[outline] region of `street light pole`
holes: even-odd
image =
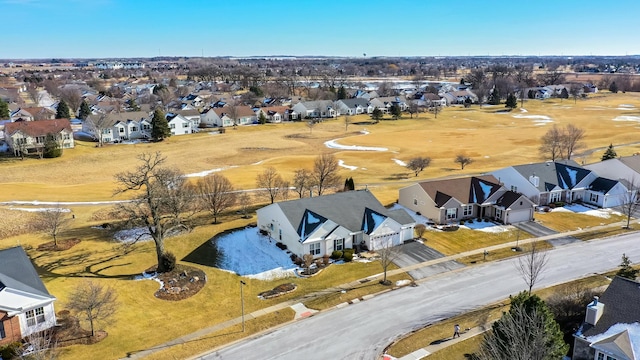
[[[244,303],[243,290],[243,286],[247,284],[242,280],[240,280],[240,285],[241,303],[241,309],[242,327],[242,332],[245,332],[245,328],[244,309]]]

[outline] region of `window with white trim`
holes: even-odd
[[[463,216],[472,216],[473,212],[473,205],[468,205],[463,207]]]
[[[590,201],[593,202],[598,202],[598,194],[594,193],[590,193]]]
[[[6,335],[4,327],[4,322],[0,321],[0,339],[2,339],[6,338]]]
[[[561,198],[561,192],[551,192],[550,195],[550,202],[552,203],[559,202]]]
[[[495,212],[495,217],[499,219],[502,219],[502,215],[503,211],[500,209],[496,209]]]
[[[31,309],[33,310],[28,310],[25,314],[27,321],[27,325],[30,326],[34,326],[38,324],[41,324],[45,322],[44,307],[39,307],[41,308]]]
[[[310,249],[310,254],[313,255],[319,255],[321,250],[320,247],[321,244],[319,242],[317,243],[313,243],[309,245]]]
[[[517,186],[515,186],[511,185],[510,188],[511,191],[513,192],[517,192]]]
[[[334,239],[334,250],[343,250],[344,248],[344,239]]]
[[[457,208],[450,208],[446,210],[446,216],[447,220],[449,220],[457,218]]]

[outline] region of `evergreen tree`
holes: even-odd
[[[10,117],[10,113],[8,105],[9,104],[2,99],[0,99],[0,119],[9,119]]]
[[[151,131],[151,136],[153,141],[160,141],[171,136],[171,132],[169,128],[168,122],[164,113],[161,109],[157,108],[154,113],[151,123],[152,128]]]
[[[355,185],[352,177],[350,177],[345,179],[345,183],[344,186],[343,191],[350,191],[355,190]]]
[[[390,108],[389,110],[395,121],[401,117],[402,113],[401,109],[399,105],[394,103]]]
[[[560,96],[558,96],[562,99],[567,99],[569,98],[569,94],[567,89],[565,88],[564,87],[561,91]]]
[[[620,268],[616,274],[618,276],[629,279],[634,280],[636,279],[640,270],[635,269],[631,266],[631,262],[629,258],[624,253],[622,256],[622,261],[620,265],[621,268]]]
[[[491,105],[499,105],[500,103],[500,95],[498,90],[495,86],[494,88],[489,95],[489,99],[488,103]]]
[[[509,312],[505,313],[492,327],[492,331],[486,335],[481,346],[480,359],[521,359],[552,360],[560,359],[567,353],[569,346],[564,342],[563,334],[548,307],[537,295],[530,295],[525,291],[511,298],[511,306]]]
[[[371,114],[371,118],[376,121],[378,121],[382,119],[383,117],[383,111],[376,107],[372,112]]]
[[[87,119],[87,117],[91,114],[91,110],[87,103],[83,100],[80,107],[78,117],[79,118],[83,120]]]
[[[264,113],[264,112],[261,111],[259,116],[258,119],[259,123],[261,124],[265,124],[267,121],[267,119]]]
[[[337,99],[339,100],[348,98],[347,97],[347,92],[344,86],[341,86],[338,90],[337,95]]]
[[[612,93],[617,93],[619,90],[617,85],[615,81],[614,81],[610,84],[609,89],[609,91]]]
[[[511,109],[513,109],[517,107],[517,99],[515,95],[511,93],[509,93],[506,100],[506,104],[505,107]]]
[[[529,99],[535,99],[536,92],[534,92],[536,91],[531,89],[529,90],[527,95]]]
[[[127,101],[128,107],[130,111],[140,111],[140,108],[136,102],[136,100],[135,99],[131,99]]]
[[[613,159],[617,157],[617,154],[615,150],[614,149],[612,144],[610,144],[610,145],[607,149],[603,155],[601,159],[602,161],[610,159]]]
[[[55,118],[58,119],[70,119],[71,117],[70,111],[68,106],[64,100],[60,100],[59,104],[58,105]]]

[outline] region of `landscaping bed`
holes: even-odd
[[[292,292],[297,289],[297,285],[293,283],[284,283],[286,284],[281,284],[277,286],[271,290],[265,291],[258,294],[258,297],[262,299],[269,299],[284,295]]]
[[[155,279],[161,283],[161,288],[153,295],[158,299],[176,301],[186,299],[196,294],[203,288],[206,283],[206,276],[203,271],[192,267],[182,265],[178,265],[173,271],[151,275],[150,277],[155,276]],[[156,266],[145,271],[146,274],[154,274]]]

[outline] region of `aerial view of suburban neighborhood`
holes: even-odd
[[[597,5],[576,1],[507,2],[462,0],[459,4],[409,1],[246,1],[0,0],[4,36],[0,46],[0,360],[167,359],[213,360],[316,359],[375,360],[640,360],[640,22],[640,1],[622,0]]]

